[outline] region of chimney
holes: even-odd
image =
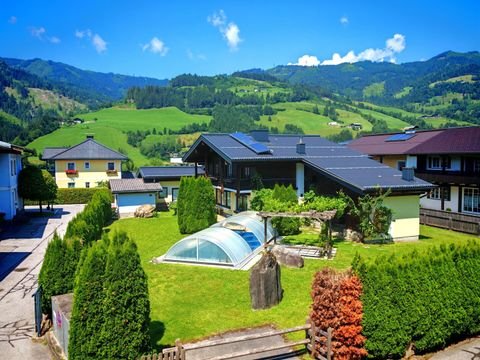
[[[262,142],[269,142],[269,131],[265,129],[260,129],[258,130],[254,130],[250,131],[250,135],[255,141]]]
[[[413,181],[414,179],[414,168],[410,168],[404,167],[402,170],[402,179],[406,181]]]
[[[296,145],[296,153],[299,154],[305,154],[306,152],[306,146],[304,142],[303,144],[303,138],[301,137],[299,141]]]
[[[94,134],[87,134],[86,137],[86,139],[94,139]]]

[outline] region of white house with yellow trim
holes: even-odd
[[[92,136],[88,138],[80,144],[67,148],[56,148],[50,147],[44,149],[42,159],[46,161],[49,168],[54,174],[56,183],[59,188],[90,188],[97,187],[99,183],[106,182],[113,179],[121,179],[122,175],[121,167],[122,161],[128,160],[126,156],[103,145],[94,140]]]

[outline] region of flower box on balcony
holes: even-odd
[[[118,175],[118,174],[117,170],[108,170],[106,171],[107,175],[114,176]]]
[[[78,175],[78,171],[76,170],[66,170],[66,174],[72,176]]]

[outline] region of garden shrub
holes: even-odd
[[[77,238],[81,240],[83,244],[88,244],[100,238],[104,227],[111,221],[112,216],[111,199],[108,191],[104,189],[94,193],[90,202],[85,206],[84,210],[75,216],[68,224],[65,237],[70,238]]]
[[[380,257],[373,264],[357,258],[353,265],[362,281],[364,291],[362,298],[364,312],[363,321],[363,334],[367,337],[366,346],[370,357],[377,359],[394,358],[401,358],[408,347],[412,345],[414,350],[419,353],[429,352],[441,348],[458,339],[480,333],[480,247],[480,242],[473,241],[466,244],[435,247],[422,254],[415,252],[401,256]]]
[[[84,248],[77,270],[75,282],[74,301],[71,318],[69,349],[69,359],[137,359],[144,353],[150,350],[149,321],[150,306],[149,301],[147,279],[142,267],[136,246],[124,233],[114,233],[112,240],[105,234],[102,240],[96,242],[89,247]]]
[[[196,232],[205,229],[216,222],[215,196],[210,179],[203,177],[194,178],[192,177],[184,177],[181,179],[179,192],[177,200],[177,210],[179,230],[183,234]]]
[[[315,275],[312,287],[312,298],[313,302],[310,317],[315,326],[325,331],[330,327],[333,329],[332,338],[332,349],[335,359],[344,360],[352,360],[361,359],[368,354],[364,348],[365,339],[362,335],[362,305],[360,298],[362,291],[362,285],[358,277],[349,273],[339,273],[332,269],[328,268],[324,268]],[[316,350],[327,350],[318,348]],[[316,346],[321,346],[318,342]]]
[[[80,255],[80,244],[78,240],[67,241],[62,239],[55,233],[52,240],[48,244],[38,279],[39,284],[42,288],[41,302],[42,312],[51,316],[51,297],[57,295],[68,293],[73,291],[73,281],[77,263]]]
[[[110,202],[113,202],[113,197],[109,189],[102,188],[67,188],[63,189],[58,189],[57,193],[56,204],[85,204],[91,201],[92,197],[97,193],[103,193],[107,194],[110,198]]]

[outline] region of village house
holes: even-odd
[[[199,175],[203,175],[204,171],[203,167],[199,166],[196,169],[192,166],[147,166],[143,167],[140,167],[136,176],[143,179],[145,183],[161,183],[162,189],[160,197],[165,199],[165,201],[170,202],[175,201],[178,195],[178,191],[180,186],[180,181],[181,177],[189,177]]]
[[[0,141],[0,212],[5,220],[11,220],[23,207],[23,201],[18,192],[18,176],[22,168],[21,154],[24,148]]]
[[[461,127],[456,128],[419,131],[410,130],[402,133],[371,135],[356,139],[349,143],[350,148],[363,153],[384,164],[396,169],[413,168],[417,177],[434,184],[439,185],[421,198],[420,203],[423,208],[435,210],[442,210],[476,215],[480,215],[480,127]]]
[[[41,158],[47,162],[47,167],[54,177],[59,188],[93,188],[112,179],[122,179],[122,173],[121,165],[123,161],[128,160],[126,156],[103,145],[94,140],[93,136],[87,136],[86,140],[79,144],[71,147],[49,147],[45,148]]]
[[[195,163],[195,167],[202,164],[215,189],[217,206],[226,212],[236,212],[246,210],[249,206],[250,195],[260,182],[264,187],[273,187],[276,183],[295,186],[298,197],[302,197],[306,191],[313,189],[320,195],[336,195],[340,190],[353,197],[376,193],[380,189],[384,191],[391,190],[391,194],[386,200],[386,205],[392,209],[394,218],[389,232],[395,240],[410,239],[417,239],[419,235],[419,196],[432,188],[431,184],[415,177],[411,171],[402,172],[391,168],[347,147],[342,146],[315,135],[286,135],[270,134],[265,130],[256,130],[247,135],[242,133],[222,134],[202,134],[183,157],[184,162]]]

